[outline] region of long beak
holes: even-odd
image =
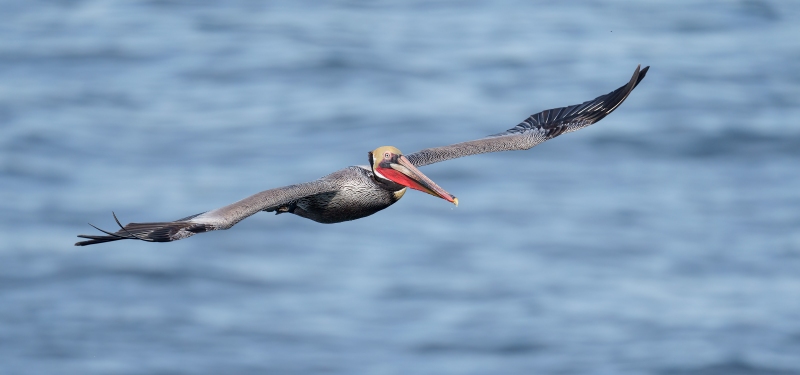
[[[389,163],[391,169],[400,173],[392,173],[388,170],[384,169],[382,173],[397,183],[441,198],[458,206],[458,199],[454,196],[450,194],[440,187],[420,171],[404,156],[400,155],[397,159],[397,163]]]

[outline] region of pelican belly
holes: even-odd
[[[364,167],[355,166],[346,168],[324,177],[324,179],[334,183],[339,190],[321,193],[301,198],[294,202],[291,206],[280,211],[289,212],[322,223],[335,223],[362,218],[373,214],[390,206],[401,198],[405,192],[405,188],[393,191],[376,183],[371,171]]]

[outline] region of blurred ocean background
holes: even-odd
[[[800,1],[578,1],[574,2],[486,1],[28,1],[0,1],[0,374],[800,374]],[[525,151],[476,156],[425,167],[422,171],[461,200],[459,207],[413,190],[388,210],[354,222],[326,226],[291,215],[257,214],[232,228],[162,245],[129,241],[75,248],[76,235],[97,233],[86,222],[113,230],[112,210],[125,222],[172,220],[218,207],[265,189],[312,180],[349,165],[366,164],[368,150],[391,144],[406,152],[478,138],[508,129],[539,110],[581,103],[627,83],[637,64],[653,66],[646,78],[619,109],[600,123]]]

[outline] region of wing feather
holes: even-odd
[[[422,166],[456,158],[483,153],[529,149],[545,141],[566,133],[575,131],[599,121],[616,109],[627,97],[645,76],[650,66],[641,69],[638,65],[629,82],[616,90],[583,103],[565,107],[550,109],[532,115],[516,126],[504,132],[492,135],[476,140],[440,147],[426,149],[405,156],[416,166]]]

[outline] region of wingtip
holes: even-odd
[[[87,239],[86,241],[80,241],[75,243],[74,246],[86,246],[95,244],[115,241],[123,238],[108,236],[103,236],[83,235],[79,235],[76,237]]]
[[[647,73],[650,67],[651,66],[644,66],[646,67],[640,69],[641,65],[640,64],[637,68],[636,72],[634,73],[637,77],[636,83],[635,83],[633,88],[635,88],[643,79]]]

